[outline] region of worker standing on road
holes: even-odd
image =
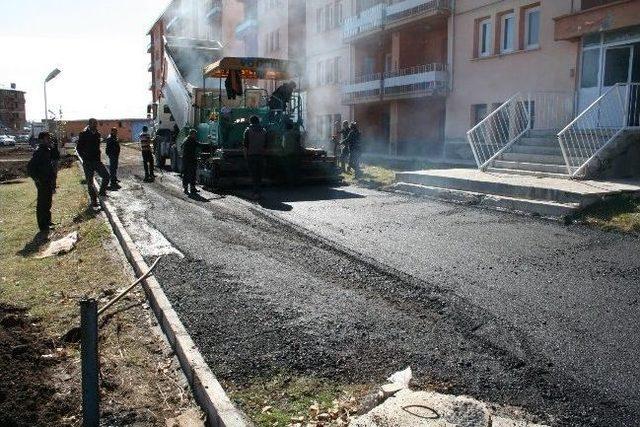
[[[182,160],[182,171],[183,175],[182,180],[185,195],[186,194],[194,196],[197,192],[196,185],[197,157],[197,133],[196,129],[191,129],[187,137],[184,141],[182,148],[183,153]]]
[[[140,143],[142,155],[143,165],[145,173],[144,182],[150,182],[154,181],[155,177],[154,172],[154,165],[153,150],[151,138],[150,134],[148,132],[148,127],[143,125],[142,132],[140,135]]]
[[[346,140],[350,131],[349,121],[342,121],[342,127],[338,133],[340,141],[340,154],[339,158],[341,170],[346,173],[349,160],[349,146]]]
[[[250,124],[244,133],[243,144],[245,157],[247,161],[247,165],[252,179],[253,189],[253,194],[254,198],[259,198],[262,184],[262,179],[263,157],[267,142],[266,129],[260,124],[260,120],[256,115],[250,117]]]
[[[302,148],[300,131],[295,128],[292,121],[288,120],[285,125],[285,130],[283,138],[284,167],[288,185],[293,185],[297,182],[300,159],[300,155]]]
[[[52,225],[51,218],[51,210],[53,194],[53,187],[54,171],[51,156],[50,136],[48,132],[41,132],[38,136],[38,146],[27,166],[27,170],[30,177],[34,180],[37,191],[37,197],[36,216],[39,229],[42,234],[48,232]]]
[[[117,173],[120,151],[120,142],[117,136],[117,128],[113,127],[110,132],[110,136],[105,139],[106,145],[105,152],[109,159],[110,185],[110,190],[117,190],[121,188],[119,184],[118,185]]]
[[[98,206],[98,195],[102,196],[106,196],[106,190],[110,180],[109,174],[101,159],[100,145],[101,137],[97,129],[98,123],[95,118],[90,118],[88,125],[79,135],[76,150],[83,163],[85,177],[92,206]],[[94,176],[96,172],[101,178],[99,193],[97,193],[94,184]]]
[[[361,147],[361,136],[356,122],[352,122],[349,129],[349,133],[345,141],[348,146],[349,150],[349,168],[354,170],[354,176],[359,179],[361,175],[360,163]]]

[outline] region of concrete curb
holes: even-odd
[[[216,378],[188,333],[155,277],[151,276],[142,282],[146,295],[159,323],[178,359],[185,375],[194,393],[196,400],[206,414],[208,425],[216,427],[239,427],[252,426],[252,424],[242,412],[235,407]],[[137,275],[143,275],[149,268],[144,259],[118,217],[115,208],[103,198],[99,198],[100,204],[109,221],[113,231],[124,253]]]

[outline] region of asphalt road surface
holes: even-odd
[[[120,164],[124,188],[110,197],[145,257],[167,254],[156,273],[172,303],[216,375],[224,381],[242,384],[256,378],[283,372],[321,376],[348,382],[382,382],[388,374],[411,365],[416,385],[522,408],[552,425],[640,426],[640,289],[640,240],[634,237],[439,202],[350,187],[330,188],[317,187],[268,191],[262,204],[251,204],[240,197],[204,192],[195,200],[182,194],[178,176],[166,172],[152,184],[142,183],[139,154],[127,149]]]

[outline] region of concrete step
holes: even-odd
[[[557,174],[567,174],[566,165],[528,162],[520,162],[501,160],[495,160],[492,165],[493,168],[533,172]]]
[[[479,172],[470,171],[468,176],[452,176],[444,174],[434,174],[414,172],[396,172],[396,182],[449,189],[488,194],[505,197],[547,201],[553,201],[559,203],[579,203],[583,206],[599,199],[600,194],[592,193],[587,195],[564,188],[552,188],[532,185],[531,179],[523,175],[521,179],[514,173],[510,179],[489,180],[472,177]]]
[[[550,147],[559,146],[559,142],[556,136],[552,137],[522,137],[517,143],[517,145],[530,146],[534,146]]]
[[[510,174],[522,176],[538,177],[540,178],[544,177],[551,178],[564,179],[568,179],[568,173],[561,173],[543,172],[524,169],[512,169],[508,168],[488,167],[486,172],[493,172],[503,174]]]
[[[556,142],[555,146],[539,145],[541,146],[531,145],[522,145],[518,144],[512,145],[508,151],[513,153],[526,154],[543,155],[547,155],[562,156],[562,151],[559,145]]]
[[[530,214],[553,218],[563,218],[571,215],[580,210],[580,203],[561,203],[543,200],[535,200],[511,197],[446,188],[399,182],[390,187],[395,191],[460,203],[484,207],[492,209]]]
[[[554,139],[557,135],[562,129],[554,129],[550,130],[529,130],[526,135],[528,137],[554,137]]]
[[[561,154],[559,155],[533,154],[526,154],[520,153],[506,152],[501,154],[497,160],[502,160],[514,162],[539,163],[544,164],[561,165],[565,164],[564,159]]]

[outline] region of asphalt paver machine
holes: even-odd
[[[299,78],[295,62],[270,58],[226,57],[204,67],[203,81],[208,78],[219,79],[219,90],[204,90],[198,111],[194,114],[198,133],[199,153],[197,176],[199,183],[214,188],[225,188],[249,183],[249,173],[243,151],[243,137],[251,116],[257,116],[267,131],[267,143],[265,154],[264,177],[266,181],[277,185],[286,182],[297,184],[320,182],[333,183],[341,180],[335,157],[327,154],[326,150],[305,146],[306,134],[303,121],[303,103],[300,91],[293,91],[290,103],[277,109],[269,108],[269,94],[266,89],[254,86],[258,81],[265,82],[274,81],[275,85]],[[286,132],[293,132],[300,138],[292,157],[291,149],[284,146],[283,139]],[[227,78],[235,78],[235,88],[230,99]],[[181,134],[182,139],[186,129]]]

